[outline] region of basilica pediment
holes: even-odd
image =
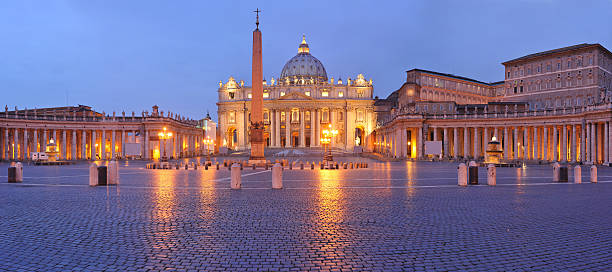
[[[295,92],[286,93],[284,96],[278,98],[277,100],[298,100],[302,99],[309,100],[314,100],[313,98],[302,93],[293,91]]]

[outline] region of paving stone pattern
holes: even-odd
[[[612,265],[612,169],[600,168],[600,184],[588,183],[588,168],[583,169],[583,184],[550,184],[550,166],[498,169],[498,187],[474,186],[462,188],[456,186],[456,163],[371,163],[371,168],[351,170],[284,170],[285,190],[271,190],[269,171],[244,169],[243,190],[229,190],[229,170],[145,170],[141,162],[129,162],[121,167],[121,186],[87,187],[87,164],[60,167],[24,166],[24,184],[6,184],[6,164],[0,164],[0,271],[155,271],[166,270],[189,271],[302,271],[306,270],[351,271],[611,271]],[[481,169],[481,184],[486,183],[486,170]]]

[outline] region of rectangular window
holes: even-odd
[[[229,92],[228,94],[230,99],[234,99],[235,97],[235,93],[233,92]]]
[[[282,111],[281,114],[281,122],[285,122],[286,120],[286,112]]]
[[[322,122],[326,123],[329,122],[329,111],[327,110],[323,110],[321,116]]]
[[[268,92],[264,92],[263,94],[263,98],[269,98],[269,93]]]
[[[264,110],[264,114],[263,118],[264,116],[264,121],[269,122],[269,112],[265,111]]]
[[[358,110],[357,113],[357,122],[363,122],[364,120],[364,111],[362,110]]]
[[[310,96],[311,92],[310,94],[310,91],[306,91],[305,94],[306,96]]]
[[[233,123],[231,124],[235,123],[236,119],[235,120],[236,114],[234,111],[230,111],[229,114],[229,118],[228,118],[229,123]]]
[[[285,92],[284,91],[280,91],[280,95],[281,97],[285,95]]]
[[[329,92],[327,91],[322,91],[321,96],[324,97],[328,97],[329,96]]]
[[[338,97],[343,97],[344,96],[342,91],[341,90],[338,94]]]
[[[247,95],[250,100],[252,98],[252,94],[251,93],[247,93],[249,94]]]

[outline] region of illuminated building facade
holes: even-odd
[[[4,160],[30,160],[32,152],[45,152],[48,143],[56,144],[58,160],[79,160],[129,158],[157,159],[164,150],[161,144],[157,134],[165,128],[174,135],[166,140],[165,150],[169,157],[177,158],[200,155],[203,149],[201,145],[203,130],[198,122],[172,113],[165,113],[154,106],[151,113],[143,111],[139,117],[132,112],[131,116],[126,116],[124,111],[119,117],[113,112],[112,116],[97,112],[86,106],[80,105],[76,107],[66,107],[35,109],[26,109],[9,111],[7,106],[4,112],[0,112],[0,157]]]
[[[373,109],[373,83],[360,74],[354,79],[348,78],[345,82],[341,79],[328,78],[327,73],[322,63],[310,53],[309,47],[304,37],[296,55],[286,63],[277,79],[263,80],[264,114],[264,136],[266,148],[296,148],[319,147],[322,130],[330,125],[339,131],[338,136],[333,138],[332,147],[353,151],[355,147],[366,150],[373,145],[366,144],[370,141],[370,135],[374,128],[376,120]],[[218,110],[220,141],[220,146],[233,150],[245,150],[250,148],[249,137],[251,87],[231,77],[226,83],[219,82],[218,95]]]
[[[378,117],[374,138],[374,148],[376,152],[393,157],[420,159],[428,157],[425,147],[427,142],[437,141],[442,143],[441,157],[448,159],[483,159],[488,142],[495,136],[503,145],[503,161],[551,161],[608,164],[612,161],[611,130],[610,123],[612,119],[612,53],[599,44],[581,44],[533,54],[504,62],[506,80],[494,83],[486,83],[463,77],[417,69],[408,71],[406,83],[386,98],[375,101],[375,111]]]

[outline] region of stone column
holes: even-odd
[[[475,160],[479,158],[480,156],[480,147],[479,134],[478,127],[474,127],[474,139],[473,137],[474,158]]]
[[[317,147],[321,146],[320,145],[321,130],[320,129],[321,125],[320,121],[321,117],[321,111],[318,109],[316,109],[315,112],[316,116],[315,121],[315,142]]]
[[[544,126],[543,128],[543,132],[542,137],[543,135],[542,146],[542,160],[546,161],[549,160],[549,155],[548,157],[549,151],[548,153],[549,149],[550,146],[548,140],[548,131],[549,131],[547,126]]]
[[[72,132],[72,136],[71,143],[72,141],[71,148],[71,160],[76,160],[77,158],[77,135],[76,130],[73,129]]]
[[[127,130],[122,130],[121,133],[121,150],[122,158],[124,159],[126,158],[125,147],[125,143],[127,138],[126,131]],[[171,149],[169,153],[171,157],[173,155],[172,152],[173,149]],[[214,140],[216,140],[216,137],[211,138]]]
[[[62,159],[65,160],[67,160],[67,140],[66,129],[62,130],[61,151]]]
[[[513,130],[513,144],[514,148],[513,153],[512,155],[514,160],[518,160],[519,158],[520,150],[520,146],[518,140],[518,133],[519,127],[514,127]]]
[[[529,152],[530,148],[529,141],[529,129],[526,125],[524,128],[523,126],[523,161],[525,161],[529,159]]]
[[[469,129],[468,127],[464,127],[463,142],[463,156],[466,160],[469,156]]]
[[[149,132],[146,128],[144,137],[145,136],[143,140],[144,146],[144,156],[142,156],[146,159],[148,159],[150,158],[149,151]],[[182,134],[179,139],[179,150],[182,151],[182,146],[181,142]]]
[[[85,160],[87,156],[86,155],[86,145],[87,133],[84,129],[82,132],[81,141],[81,160]]]
[[[276,128],[275,126],[276,134],[276,147],[281,147],[281,132],[280,128],[281,126],[281,122],[280,117],[281,113],[279,110],[275,110]]]
[[[90,150],[91,156],[90,160],[96,160],[97,158],[97,147],[96,149],[97,140],[96,130],[92,130],[91,133],[90,143],[90,147],[91,151]]]
[[[8,127],[4,129],[4,158],[5,160],[9,160],[9,142],[9,138]]]
[[[314,110],[310,110],[310,132],[310,147],[312,147],[316,146],[316,137],[317,139],[316,131],[315,114]]]
[[[400,142],[401,148],[401,156],[405,158],[406,156],[407,158],[407,134],[406,129],[402,127],[401,129],[400,127],[401,138]],[[365,147],[365,144],[364,145]]]
[[[561,151],[561,162],[566,162],[567,160],[567,135],[568,132],[567,127],[564,123],[562,126],[562,136],[560,149]]]
[[[596,163],[597,159],[597,123],[593,122],[592,122],[590,126],[591,128],[590,153],[591,157],[590,161],[594,164]]]
[[[115,149],[116,143],[115,138],[116,140],[116,133],[114,129],[111,132],[111,159],[113,159],[114,161],[116,154]],[[160,143],[161,145],[161,140]]]
[[[503,138],[504,144],[504,159],[507,160],[510,158],[509,153],[511,152],[509,143],[508,132],[508,128],[506,125],[504,128],[504,140]]]
[[[271,147],[275,147],[276,146],[275,141],[276,143],[276,130],[275,126],[276,124],[275,115],[275,111],[274,109],[270,109],[269,111],[269,115],[270,127],[269,125],[270,145]]]
[[[424,138],[423,137],[423,128],[422,126],[418,128],[417,143],[417,155],[419,159],[423,158],[424,150],[423,146],[424,142],[423,143]]]
[[[491,139],[490,135],[489,137],[489,132],[488,127],[485,126],[483,129],[483,151],[483,155],[485,154],[487,145],[488,143]]]
[[[458,159],[459,155],[459,148],[458,137],[459,129],[460,128],[457,127],[453,128],[454,132],[453,131],[454,149],[454,154],[453,154],[455,159]]]
[[[28,147],[28,129],[26,128],[24,128],[24,135],[22,153],[22,158],[25,160],[29,158]]]
[[[20,151],[19,138],[19,132],[17,128],[14,129],[13,144],[13,160],[21,158],[19,153]]]
[[[304,116],[305,118],[304,110],[302,109],[300,109],[299,113],[300,123],[299,142],[299,146],[301,147],[305,147],[305,125]]]
[[[576,124],[572,124],[571,126],[572,128],[571,137],[570,156],[571,157],[570,162],[574,163],[575,161],[576,163],[576,146],[577,148],[576,139],[577,141],[576,132]]]
[[[449,129],[447,126],[443,131],[443,154],[446,158],[450,157],[449,146],[450,145],[449,138]],[[406,133],[406,131],[404,128],[404,133]]]
[[[552,134],[553,140],[553,161],[557,161],[559,160],[558,149],[558,145],[559,139],[557,131],[558,131],[557,125],[553,125],[553,136]]]
[[[581,124],[580,131],[581,135],[580,140],[580,160],[581,162],[585,162],[586,158],[586,132],[585,123],[584,120]]]
[[[291,112],[290,110],[286,112],[285,125],[285,137],[286,141],[285,146],[287,148],[291,147],[291,143],[290,126]]]
[[[610,153],[610,141],[612,141],[612,140],[610,137],[610,123],[609,121],[604,123],[604,161],[607,165],[608,164],[611,162]]]
[[[106,150],[105,145],[106,141],[106,132],[105,130],[101,130],[102,135],[101,136],[101,142],[100,147],[101,145],[101,156],[102,160],[106,160]],[[147,151],[148,149],[148,143],[147,145]]]
[[[437,141],[438,139],[438,131],[436,130],[439,130],[435,127],[432,127],[433,137],[432,141]]]
[[[540,159],[540,127],[536,126],[534,126],[533,129],[533,160],[537,160],[536,161]]]
[[[38,134],[37,129],[34,129],[33,132],[33,152],[40,152],[38,148]]]

